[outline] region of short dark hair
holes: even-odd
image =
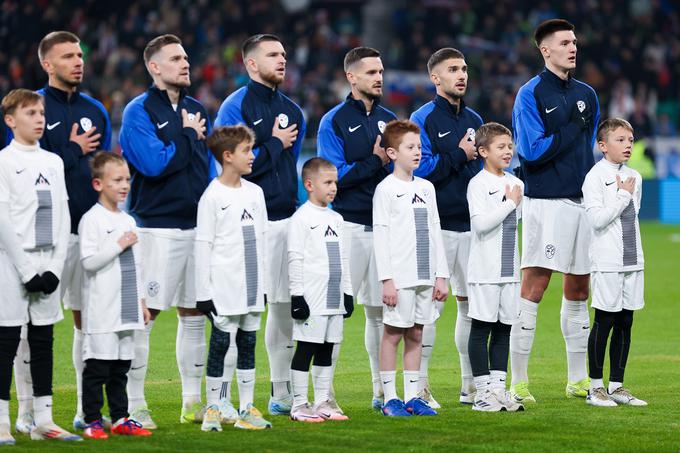
[[[258,34],[251,36],[244,41],[242,45],[242,57],[244,61],[249,54],[253,51],[258,47],[260,43],[265,42],[278,42],[283,44],[281,40],[278,36],[271,34]]]
[[[506,135],[512,137],[511,131],[505,126],[496,122],[488,122],[478,128],[475,134],[475,146],[477,150],[482,147],[487,149],[495,137]]]
[[[438,50],[432,54],[427,63],[428,73],[431,73],[434,67],[443,61],[449,59],[465,59],[463,53],[457,49],[449,47]]]
[[[100,151],[95,154],[94,158],[90,162],[90,168],[93,179],[101,179],[104,175],[104,169],[107,163],[115,163],[121,165],[128,165],[124,158],[117,154],[113,152],[104,151]]]
[[[44,103],[43,97],[37,92],[28,89],[18,88],[20,89],[15,89],[9,92],[2,100],[1,106],[3,115],[12,115],[17,109],[21,107],[38,103]]]
[[[634,133],[634,130],[631,124],[626,120],[622,118],[609,118],[604,120],[600,123],[598,127],[596,136],[597,138],[597,142],[602,142],[606,140],[608,133],[612,132],[620,127]]]
[[[536,29],[534,33],[534,41],[536,46],[539,47],[543,40],[554,33],[560,31],[575,31],[575,26],[567,20],[561,19],[550,19],[541,23]]]
[[[235,126],[223,126],[215,128],[207,139],[206,143],[214,157],[221,165],[223,161],[223,154],[225,151],[231,153],[235,152],[237,147],[242,143],[247,142],[255,143],[255,134],[251,129],[243,125],[237,125]]]
[[[350,67],[359,61],[365,58],[375,57],[379,57],[381,56],[380,52],[376,49],[369,47],[356,47],[347,52],[344,59],[344,71],[348,72]]]
[[[182,44],[181,39],[175,35],[171,34],[166,34],[157,37],[151,40],[146,46],[143,52],[143,56],[145,64],[149,63],[150,59],[164,47],[170,44]]]
[[[80,39],[74,34],[70,32],[66,31],[54,31],[47,34],[40,42],[38,48],[38,52],[39,60],[42,61],[51,48],[58,44],[65,43],[80,43]]]
[[[401,143],[404,136],[405,135],[410,132],[420,134],[420,128],[413,122],[409,120],[392,120],[387,124],[383,133],[383,144],[385,149],[390,148],[397,149]]]
[[[320,157],[313,157],[305,162],[302,168],[302,174],[301,174],[303,183],[306,179],[310,179],[314,175],[318,174],[322,170],[338,170],[330,161]]]

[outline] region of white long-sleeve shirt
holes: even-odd
[[[6,249],[23,282],[30,280],[36,272],[25,255],[25,251],[34,251],[44,249],[51,249],[53,253],[48,269],[60,279],[66,257],[70,230],[70,217],[68,207],[68,197],[65,185],[63,162],[59,156],[42,149],[37,145],[25,146],[13,139],[10,144],[0,152],[0,231],[0,246]]]
[[[266,268],[266,250],[267,212],[263,193],[260,187],[243,179],[239,188],[228,187],[215,178],[202,195],[198,205],[195,252],[196,280],[197,301],[212,300],[219,316],[229,316],[264,311],[264,303]]]
[[[78,227],[81,262],[84,268],[83,289],[82,329],[84,333],[91,334],[114,332],[144,328],[142,307],[143,287],[141,282],[142,254],[140,242],[123,250],[117,242],[124,233],[137,231],[135,220],[128,214],[122,211],[112,212],[97,202],[82,218]]]
[[[587,216],[592,228],[592,234],[589,250],[592,271],[611,272],[635,271],[644,269],[644,259],[641,241],[638,217],[642,193],[642,179],[639,173],[623,164],[615,164],[602,158],[587,174],[582,188]],[[636,182],[632,196],[628,191],[618,189],[616,178],[617,174],[623,182],[630,177],[634,177]]]
[[[374,248],[379,281],[393,279],[397,289],[419,286],[433,286],[436,277],[448,278],[449,275],[437,206],[434,186],[428,181],[415,176],[412,181],[402,181],[392,174],[386,177],[376,188],[373,200],[373,232]]]
[[[303,295],[309,307],[311,315],[326,315],[345,314],[343,294],[352,295],[348,257],[343,248],[343,217],[327,207],[317,206],[307,200],[292,216],[288,228],[288,253],[290,292],[292,296]]]
[[[516,282],[520,281],[517,229],[518,221],[521,217],[521,207],[505,197],[506,187],[519,186],[523,194],[524,187],[522,181],[506,172],[501,176],[495,175],[486,170],[482,170],[468,183],[467,196],[470,213],[472,234],[468,267],[468,282],[490,284]]]

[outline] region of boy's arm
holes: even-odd
[[[2,201],[0,204],[0,246],[5,249],[12,263],[19,274],[22,283],[26,283],[36,275],[37,271],[29,259],[27,254],[22,248],[17,235],[14,229],[10,213],[10,206],[8,201]]]
[[[79,237],[80,257],[81,263],[84,269],[89,272],[97,272],[113,261],[123,250],[116,240],[108,241],[100,251],[98,245],[97,234],[98,226],[95,218],[91,216],[86,216],[81,220],[78,230]]]
[[[386,195],[384,188],[378,187],[375,192],[373,200],[373,234],[374,250],[379,281],[390,280],[394,278],[391,264],[389,236],[390,232],[389,223],[389,196]]]
[[[216,223],[215,212],[212,199],[203,195],[198,204],[196,235],[194,248],[195,262],[195,273],[196,301],[208,301],[213,299],[210,282],[210,267],[212,250],[214,242],[216,229],[215,227]]]
[[[268,216],[266,208],[266,203],[263,191],[259,189],[260,216],[260,220],[262,227],[263,234],[261,251],[262,255],[263,268],[261,274],[261,279],[265,301],[267,296],[268,275],[268,257],[267,253],[268,249],[268,237],[269,233],[268,228]]]
[[[470,212],[472,230],[477,233],[485,234],[491,231],[500,225],[503,221],[517,206],[513,200],[507,199],[491,210],[484,210],[484,193],[478,189],[477,184],[470,184],[468,187],[467,196]]]
[[[68,199],[63,166],[61,172],[61,176],[57,183],[61,185],[60,189],[63,196],[62,200],[58,200],[58,209],[61,209],[61,222],[58,228],[56,245],[53,252],[53,256],[47,270],[53,273],[60,280],[66,258],[68,249],[69,238],[71,226],[70,213],[68,203]]]
[[[343,293],[350,296],[354,296],[352,287],[351,282],[351,273],[349,256],[349,250],[345,248],[343,243],[341,243],[346,241],[344,229],[342,220],[341,220],[339,229],[342,231],[341,235],[342,241],[340,244],[342,277],[341,278],[341,286]]]
[[[599,231],[604,229],[619,217],[623,211],[631,201],[632,196],[628,191],[619,189],[613,204],[605,206],[604,199],[604,186],[598,178],[591,174],[588,174],[582,187],[587,217],[591,225],[595,230]]]
[[[450,277],[447,259],[446,256],[438,209],[436,202],[436,198],[434,195],[431,197],[434,208],[431,215],[432,231],[436,254],[435,273],[436,278],[448,278]],[[430,193],[434,194],[434,187]]]
[[[303,270],[304,262],[304,247],[306,232],[300,216],[296,216],[291,219],[288,230],[288,253],[289,283],[290,292],[291,296],[302,296],[304,293],[304,274]]]

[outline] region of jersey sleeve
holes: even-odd
[[[87,272],[97,272],[112,262],[122,251],[118,241],[124,232],[118,232],[116,237],[113,237],[111,241],[108,241],[104,247],[100,248],[98,236],[99,226],[95,215],[87,215],[82,218],[78,229],[80,253],[80,260],[83,267]]]
[[[197,213],[196,238],[195,241],[195,267],[196,301],[204,301],[211,300],[213,297],[211,290],[211,277],[210,267],[212,250],[215,238],[216,228],[215,205],[213,200],[209,191],[206,191],[199,201]]]
[[[517,206],[513,200],[506,200],[491,209],[486,208],[484,189],[483,184],[476,184],[473,188],[471,183],[468,188],[468,203],[470,207],[471,225],[474,232],[481,234],[485,234],[491,231],[500,225],[503,221]]]
[[[587,217],[592,227],[596,230],[603,230],[620,216],[623,211],[630,202],[632,196],[629,192],[619,189],[617,192],[614,204],[605,205],[604,200],[604,186],[600,180],[595,174],[591,172],[586,177],[582,189]]]
[[[431,211],[431,229],[433,237],[433,241],[435,250],[435,277],[449,278],[449,272],[445,249],[436,199],[435,190],[433,185],[429,183],[430,189],[430,201],[433,208]]]
[[[69,239],[71,228],[70,212],[68,202],[68,193],[66,188],[63,164],[60,160],[61,173],[59,178],[56,178],[58,182],[62,196],[57,208],[61,210],[60,217],[60,222],[58,226],[56,242],[48,268],[53,273],[60,279],[67,256]]]
[[[303,276],[305,241],[307,232],[301,215],[294,215],[291,219],[288,230],[288,258],[289,272],[290,292],[291,296],[300,296],[304,294],[304,274]]]
[[[349,258],[349,249],[345,247],[347,239],[345,235],[346,233],[344,229],[344,223],[340,215],[339,228],[341,232],[340,238],[344,243],[340,243],[341,259],[341,267],[342,271],[341,282],[341,286],[343,293],[354,297],[351,281],[351,266]]]
[[[269,274],[268,268],[269,264],[268,257],[268,245],[269,227],[268,218],[264,193],[258,186],[258,202],[260,209],[258,210],[258,214],[260,225],[262,232],[262,245],[261,249],[263,268],[260,274],[262,285],[266,298],[266,289],[268,286],[268,281],[267,281]]]
[[[375,192],[373,200],[373,234],[374,250],[379,281],[394,279],[390,256],[390,243],[389,239],[390,235],[389,216],[389,195],[384,185],[378,185]]]

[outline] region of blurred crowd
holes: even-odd
[[[0,94],[16,87],[40,88],[47,81],[37,59],[37,44],[48,31],[66,29],[80,35],[86,58],[84,89],[103,102],[110,111],[115,129],[120,123],[122,111],[128,100],[146,89],[150,81],[142,62],[141,51],[150,38],[168,32],[182,37],[192,65],[192,92],[214,115],[225,96],[248,81],[241,62],[240,43],[253,33],[275,33],[283,39],[288,53],[287,79],[281,89],[301,105],[308,119],[308,138],[314,139],[321,115],[347,95],[348,90],[341,63],[346,50],[364,43],[364,37],[376,35],[363,28],[372,24],[364,19],[368,2],[352,0],[121,0],[114,2],[91,0],[0,0]],[[542,68],[542,60],[530,37],[539,22],[552,17],[563,17],[576,24],[579,50],[576,76],[594,87],[599,95],[603,115],[628,117],[636,128],[636,136],[677,136],[680,122],[680,6],[672,0],[601,0],[528,2],[509,0],[427,0],[391,2],[390,14],[379,26],[389,45],[382,49],[387,79],[384,103],[402,117],[433,97],[425,76],[427,59],[434,50],[449,45],[464,51],[471,72],[467,102],[485,118],[510,125],[514,95],[519,87]],[[423,74],[419,81],[404,83],[406,73]]]

